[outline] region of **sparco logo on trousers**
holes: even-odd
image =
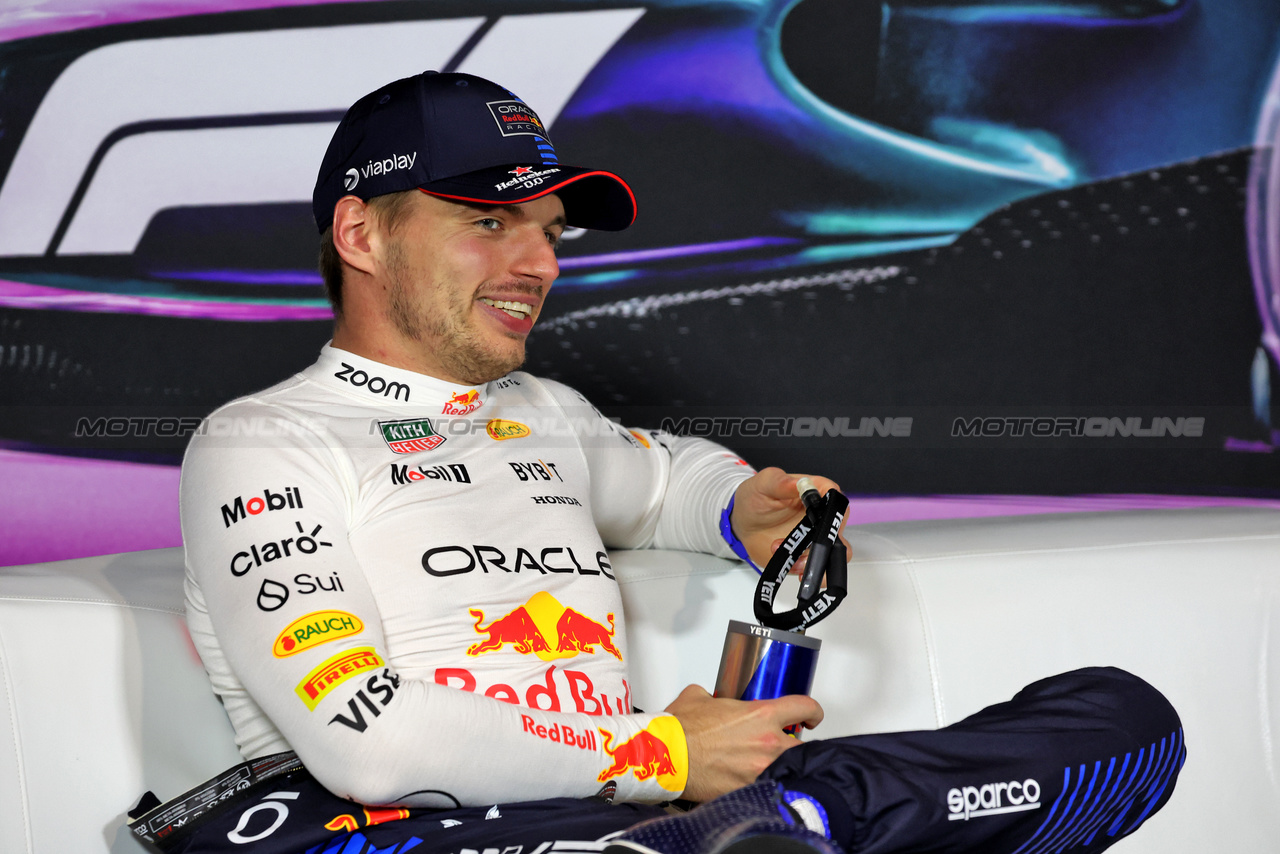
[[[334,374],[335,377],[354,386],[362,388],[371,393],[400,400],[402,391],[404,401],[410,401],[410,387],[397,381],[389,381],[379,376],[370,376],[365,371],[357,369],[342,361],[342,369]]]
[[[249,516],[256,516],[264,512],[289,508],[296,509],[304,508],[300,492],[297,487],[285,487],[279,494],[265,488],[261,496],[254,495],[248,498],[236,497],[232,503],[221,505],[221,513],[226,528]]]
[[[1023,781],[1014,781],[983,784],[979,787],[971,786],[950,789],[947,794],[948,820],[966,820],[977,817],[1039,809],[1040,787],[1036,780],[1029,778]]]

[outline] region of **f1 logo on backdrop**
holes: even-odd
[[[89,51],[72,62],[54,82],[37,109],[0,187],[0,257],[133,253],[155,213],[171,207],[308,202],[323,152],[342,112],[360,96],[392,80],[428,69],[450,67],[515,86],[550,126],[589,72],[645,11],[638,8],[350,25],[186,36],[118,42]],[[358,64],[333,62],[338,55],[361,55]],[[540,45],[536,52],[511,50],[513,43]]]

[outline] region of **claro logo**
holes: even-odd
[[[1036,780],[1029,778],[1021,782],[1015,781],[984,784],[978,787],[970,786],[950,789],[947,794],[949,820],[968,820],[972,817],[978,817],[1038,809],[1040,805],[1040,786]]]

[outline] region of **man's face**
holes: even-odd
[[[520,205],[486,206],[457,203],[416,191],[407,203],[410,207],[388,239],[384,262],[386,274],[384,307],[392,324],[413,353],[419,370],[460,384],[480,384],[502,376],[520,366],[525,359],[525,340],[559,271],[553,249],[565,226],[563,203],[553,194]]]

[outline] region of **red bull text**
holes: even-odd
[[[544,725],[536,723],[532,717],[521,714],[523,731],[544,739],[570,747],[593,751],[599,748],[596,735],[590,728],[577,732],[562,724],[554,724]]]

